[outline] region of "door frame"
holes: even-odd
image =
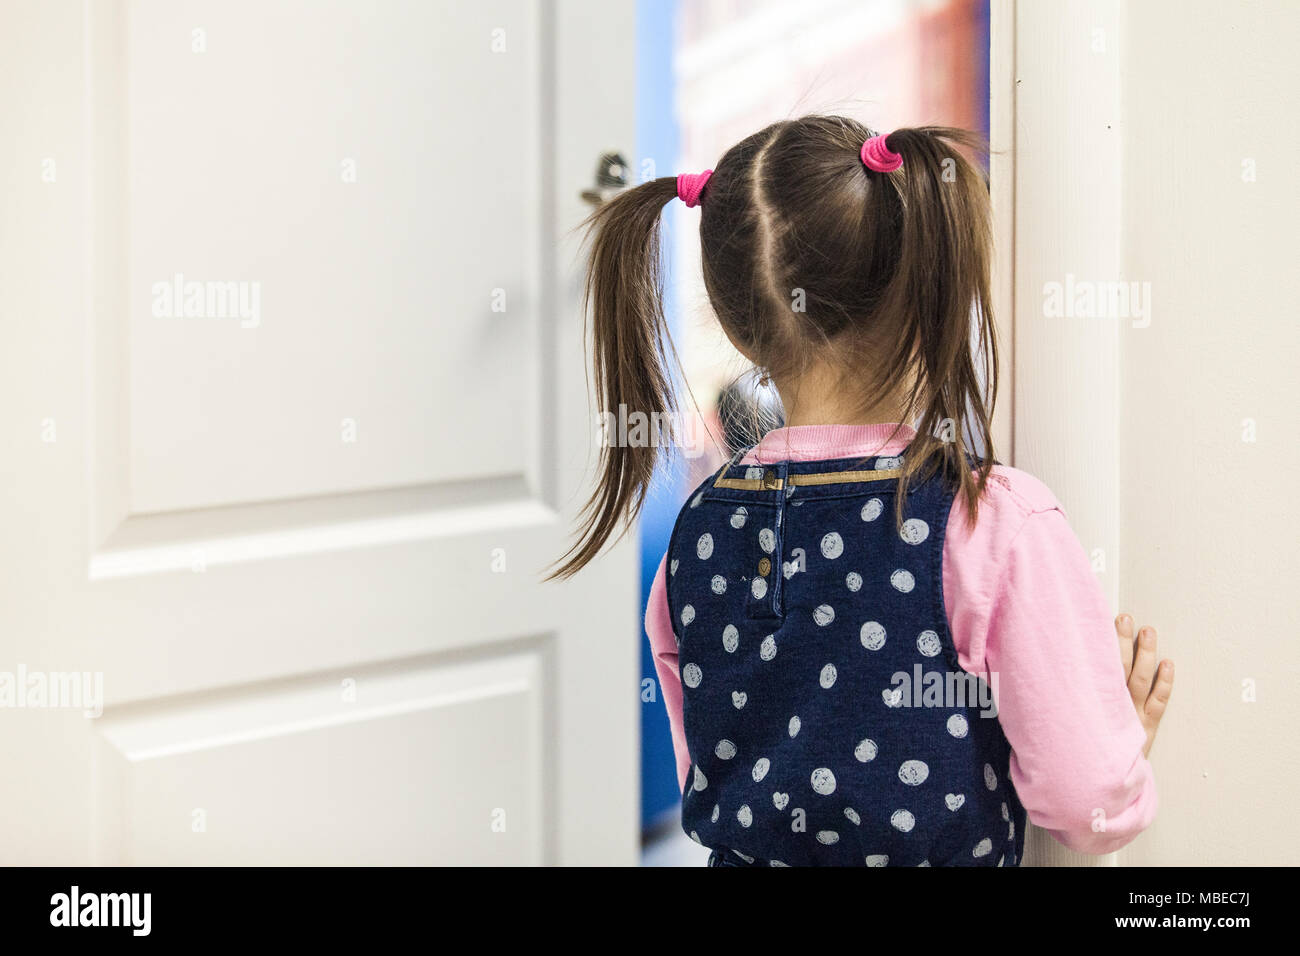
[[[1121,202],[1121,74],[1122,9],[1119,0],[1049,3],[991,0],[990,75],[991,186],[997,248],[994,294],[1006,365],[1003,399],[994,424],[996,444],[1008,450],[1007,461],[1040,477],[1057,495],[1092,562],[1111,608],[1118,607],[1120,536],[1119,323],[1045,316],[1044,283],[1077,278],[1119,278],[1122,265]],[[1118,854],[1094,858],[1070,851],[1031,825],[1025,865],[1118,865]]]

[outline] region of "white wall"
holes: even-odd
[[[1014,148],[1014,224],[1015,464],[1040,476],[1058,493],[1114,604],[1160,631],[1161,650],[1178,664],[1175,697],[1153,752],[1162,806],[1154,826],[1119,857],[1123,864],[1294,864],[1300,825],[1289,811],[1296,772],[1300,612],[1288,592],[1300,571],[1293,480],[1300,462],[1292,430],[1296,397],[1297,307],[1300,291],[1295,234],[1300,205],[1295,166],[1300,150],[1300,4],[1180,2],[1019,3],[997,4],[1007,26],[1001,42],[1015,61],[1014,127],[1002,130],[1000,146]],[[1044,282],[1078,280],[1150,283],[1148,318],[1049,317],[1044,311]],[[1075,861],[1036,833],[1034,862]]]
[[[1300,151],[1300,3],[1223,4],[1200,1],[1125,6],[1123,73],[1123,261],[1127,276],[1152,283],[1151,327],[1123,332],[1120,364],[1121,602],[1157,626],[1178,667],[1178,696],[1154,752],[1164,802],[1157,826],[1124,860],[1131,863],[1294,864],[1300,856],[1300,825],[1291,811],[1300,748],[1291,730],[1300,720],[1300,616],[1292,592],[1300,573],[1295,479],[1300,465],[1295,429],[1300,288],[1296,234],[1300,205],[1296,160]],[[1256,682],[1256,702],[1242,699],[1245,681]]]

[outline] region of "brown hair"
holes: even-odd
[[[703,193],[700,225],[703,277],[711,305],[729,339],[776,381],[793,381],[812,364],[831,369],[847,401],[864,413],[892,399],[918,430],[904,461],[896,511],[901,522],[907,485],[940,471],[956,483],[972,523],[993,462],[991,427],[998,368],[990,290],[991,228],[987,181],[961,150],[984,153],[982,140],[967,131],[943,127],[903,128],[889,134],[885,145],[904,159],[900,169],[886,174],[867,169],[859,154],[872,131],[850,118],[814,115],[773,124],[736,144],[721,158]],[[591,242],[584,305],[592,314],[593,367],[599,412],[675,413],[672,383],[676,363],[663,311],[659,224],[662,208],[677,196],[675,177],[662,177],[632,188],[601,207],[587,220]],[[579,537],[549,576],[568,577],[590,562],[620,527],[624,532],[642,505],[661,450],[655,441],[633,445],[607,441],[602,444],[599,484],[583,510]],[[981,445],[985,453],[972,470],[967,439]],[[987,393],[980,388],[980,362],[987,379]]]

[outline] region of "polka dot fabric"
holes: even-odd
[[[1015,866],[1022,856],[1025,813],[1008,780],[1009,748],[982,680],[961,670],[948,629],[942,595],[942,544],[954,490],[938,475],[910,489],[901,529],[895,520],[896,478],[871,474],[899,467],[897,457],[728,467],[693,492],[678,518],[669,547],[668,599],[679,649],[685,734],[692,764],[683,799],[682,826],[693,839],[714,850],[710,865]]]

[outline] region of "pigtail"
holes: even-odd
[[[907,350],[914,373],[908,407],[916,422],[917,436],[905,464],[898,499],[900,523],[907,485],[940,470],[957,484],[972,524],[994,460],[991,425],[998,378],[998,356],[991,300],[992,225],[986,176],[961,153],[963,147],[979,154],[986,152],[981,138],[963,130],[939,127],[900,129],[882,138],[884,147],[902,159],[901,167],[887,173],[869,173],[888,180],[900,205],[897,271],[890,286],[884,311],[907,316],[897,342],[900,352]],[[981,446],[983,453],[972,470],[970,444]]]
[[[599,208],[587,221],[589,254],[582,307],[590,313],[590,342],[598,411],[605,423],[597,487],[580,513],[577,539],[545,577],[549,579],[570,577],[591,561],[612,537],[621,536],[641,509],[658,460],[663,436],[652,430],[645,441],[623,442],[607,423],[640,411],[652,422],[677,420],[670,370],[675,366],[664,313],[660,223],[663,206],[678,196],[677,179],[663,176],[623,192]]]

